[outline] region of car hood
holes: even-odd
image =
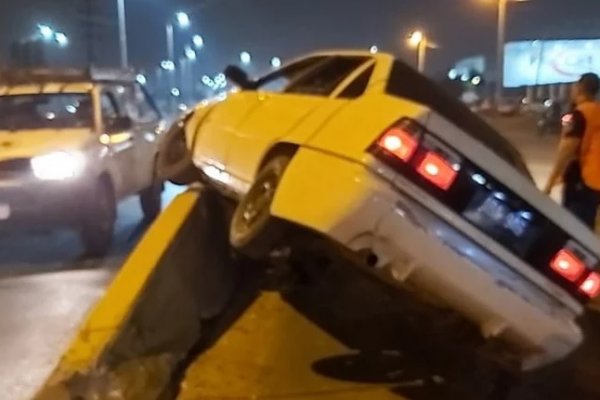
[[[80,149],[91,139],[92,135],[89,129],[44,129],[40,130],[34,130],[0,131],[0,160],[16,158],[28,158],[55,151],[64,151]]]

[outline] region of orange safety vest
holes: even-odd
[[[600,191],[600,102],[587,102],[579,105],[577,108],[584,116],[586,123],[586,128],[582,140],[580,152],[580,156],[581,172],[583,180],[588,187],[595,190]]]

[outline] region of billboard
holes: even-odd
[[[575,82],[583,73],[594,72],[600,75],[600,39],[592,39],[590,40],[579,40],[523,41],[507,43],[505,47],[504,82],[505,87],[516,87]]]

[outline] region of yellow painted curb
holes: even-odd
[[[204,205],[204,211],[200,211],[200,191],[191,190],[178,196],[152,226],[128,259],[104,295],[89,315],[55,369],[35,398],[39,400],[84,399],[155,399],[166,387],[176,366],[199,338],[202,318],[202,292],[215,273],[202,271],[203,255],[212,244],[211,232],[204,233],[206,246],[202,245],[200,222],[211,206]],[[215,265],[222,261],[217,256],[217,261],[209,261],[204,264]]]

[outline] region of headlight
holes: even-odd
[[[80,174],[85,164],[85,158],[83,154],[78,152],[56,152],[36,157],[31,160],[31,164],[34,175],[38,178],[44,180],[63,180],[75,177]]]

